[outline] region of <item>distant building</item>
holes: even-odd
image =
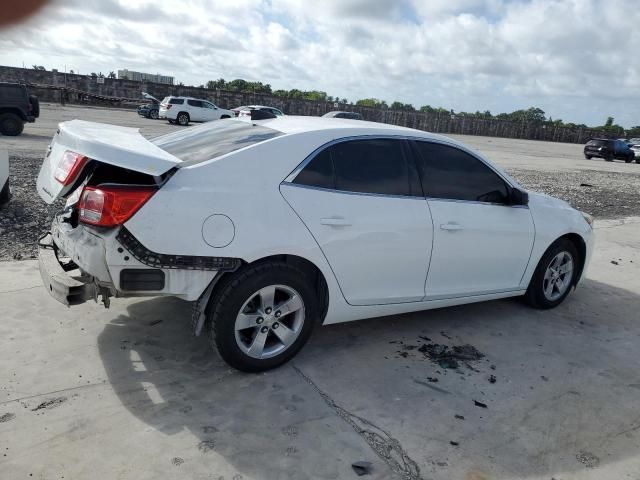
[[[174,85],[174,77],[170,76],[166,76],[158,74],[154,74],[132,71],[127,69],[118,70],[118,79],[125,79],[137,81],[142,81],[160,83]]]

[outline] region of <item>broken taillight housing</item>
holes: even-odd
[[[112,186],[98,187],[86,186],[83,190],[79,204],[79,220],[83,223],[97,226],[110,227],[121,225],[134,215],[151,197],[158,189],[154,187],[148,187]]]
[[[87,157],[83,155],[68,150],[64,152],[61,160],[56,168],[54,176],[56,180],[65,186],[69,185],[75,180],[87,161]]]

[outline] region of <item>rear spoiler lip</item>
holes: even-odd
[[[66,147],[67,149],[86,156],[92,160],[155,176],[160,176],[183,162],[142,136],[138,128],[124,127],[100,123],[76,120],[59,123],[59,132],[56,141]]]

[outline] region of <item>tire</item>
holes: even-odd
[[[585,154],[584,157],[588,160],[589,160],[593,157],[592,156]]]
[[[608,155],[604,157],[605,161],[608,162],[613,162],[614,160],[613,156],[612,155]]]
[[[524,297],[525,301],[532,307],[540,309],[549,309],[557,306],[564,301],[574,285],[576,276],[580,265],[581,259],[574,244],[566,238],[558,240],[549,247],[539,262],[533,275],[526,293]],[[555,281],[547,279],[549,276],[548,269],[552,269],[554,264],[558,267],[566,264],[567,255],[570,256],[571,266],[571,271],[564,274],[560,273],[558,277],[552,276],[551,278],[558,278],[557,282],[561,282],[558,288],[551,286],[549,289],[549,282]],[[557,263],[555,263],[559,257],[561,260]]]
[[[0,133],[6,136],[15,136],[20,135],[23,131],[24,127],[24,123],[22,119],[17,115],[13,113],[5,113],[0,116]]]
[[[317,295],[304,272],[289,264],[278,262],[266,262],[254,266],[250,266],[223,279],[211,299],[208,317],[209,332],[212,344],[226,363],[239,370],[246,372],[260,372],[277,367],[294,357],[308,340],[319,318]],[[283,315],[279,309],[291,300],[293,310]],[[270,292],[272,288],[276,295],[265,295],[260,292]],[[290,339],[286,342],[279,337],[284,336]],[[256,340],[264,339],[262,344]],[[276,299],[270,303],[269,298]]]
[[[231,117],[228,115],[223,115],[219,118],[223,119],[227,119]]]
[[[40,114],[40,109],[39,100],[37,96],[33,95],[29,95],[29,101],[31,105],[31,115],[36,118],[38,118]]]
[[[0,205],[2,205],[8,202],[10,198],[10,190],[9,183],[8,178],[4,185],[0,190]]]
[[[187,126],[189,123],[190,117],[189,119],[189,114],[185,112],[180,112],[177,116],[176,120],[179,125],[183,126]]]
[[[634,157],[633,155],[627,155],[627,157],[625,159],[625,163],[631,163],[633,161]]]
[[[149,113],[149,118],[152,119],[157,120],[159,116],[159,112],[156,110],[151,110]]]

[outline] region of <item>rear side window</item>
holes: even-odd
[[[169,101],[170,104],[182,104],[184,103],[184,99],[172,98]]]
[[[314,157],[296,177],[292,183],[330,189],[335,189],[333,165],[329,149],[326,149]]]
[[[262,126],[254,125],[250,123],[232,120],[220,120],[205,123],[199,126],[173,132],[153,139],[152,143],[180,159],[187,165],[197,164],[258,143],[280,136],[281,132]]]
[[[415,141],[415,145],[418,152],[417,161],[423,187],[426,197],[459,200],[498,203],[508,203],[508,189],[504,180],[485,164],[473,156],[457,148],[435,143]]]
[[[295,183],[350,192],[410,196],[423,196],[416,173],[404,152],[403,140],[389,139],[368,139],[342,142],[332,145],[316,156],[298,175],[294,180]]]
[[[202,108],[203,108],[203,102],[199,100],[194,100],[188,99],[190,100],[187,100],[188,105],[195,107]]]

